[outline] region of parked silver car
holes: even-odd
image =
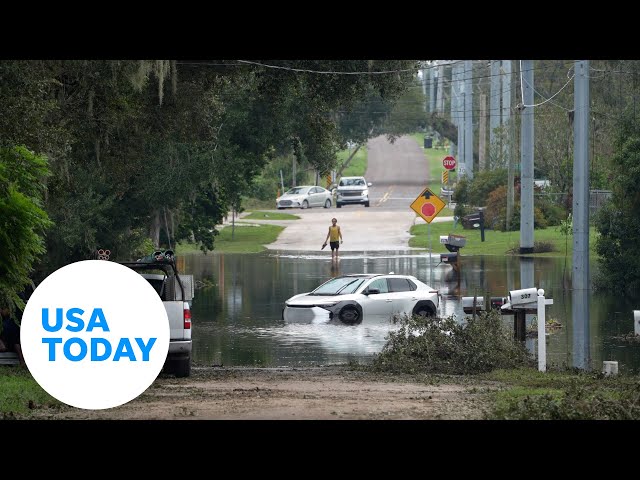
[[[304,209],[314,207],[319,207],[330,208],[332,204],[332,193],[328,190],[320,186],[298,186],[292,188],[276,199],[276,209],[293,208],[300,208]]]

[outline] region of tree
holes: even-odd
[[[629,294],[640,290],[640,244],[638,240],[640,229],[640,191],[637,187],[640,182],[640,119],[631,111],[626,114],[620,122],[616,140],[617,153],[613,156],[612,161],[623,174],[618,176],[614,184],[612,198],[596,213],[595,227],[599,234],[595,244],[600,268],[599,275],[595,277],[595,285],[606,290],[614,290]]]
[[[413,133],[426,127],[425,98],[421,85],[417,80],[411,85],[410,85],[400,98],[394,103],[391,112],[383,124],[383,130],[390,138],[394,139],[402,135]]]
[[[255,177],[275,158],[292,154],[318,172],[327,172],[336,165],[336,154],[347,140],[339,125],[339,112],[350,111],[371,92],[386,103],[398,98],[410,83],[420,63],[408,60],[297,60],[256,62],[239,68],[238,61],[106,60],[66,60],[14,61],[0,62],[0,146],[23,145],[48,159],[51,175],[41,187],[47,191],[42,205],[53,223],[46,240],[47,254],[38,265],[36,275],[39,279],[63,265],[92,257],[97,248],[109,248],[116,259],[129,259],[151,242],[157,246],[186,238],[198,241],[209,250],[214,247],[215,227],[232,207],[239,211],[242,196],[251,191]]]
[[[49,174],[46,157],[36,155],[24,146],[0,147],[0,253],[0,307],[8,307],[11,312],[24,309],[24,301],[20,295],[30,283],[30,275],[39,256],[45,252],[44,234],[51,223],[46,213],[42,208],[43,181]]]

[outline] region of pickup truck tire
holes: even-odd
[[[181,378],[190,376],[191,370],[191,358],[183,359],[176,362],[175,366],[174,371],[175,376]]]
[[[342,206],[342,204],[338,202],[336,204],[336,208],[341,208]]]
[[[370,205],[370,204],[368,201],[364,203],[365,208],[366,207],[369,207]]]
[[[191,356],[182,356],[174,358],[168,358],[166,368],[166,373],[173,374],[178,378],[182,378],[190,376],[191,370]]]

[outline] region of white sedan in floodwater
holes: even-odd
[[[304,209],[314,207],[319,207],[330,208],[333,202],[333,197],[330,191],[320,186],[298,186],[292,188],[276,199],[276,209],[293,208],[300,208]]]
[[[309,320],[315,317],[323,317],[330,320],[335,318],[346,324],[359,324],[365,316],[384,316],[390,318],[395,315],[436,316],[439,308],[439,292],[413,276],[390,273],[388,274],[354,274],[335,277],[327,281],[309,293],[298,294],[286,300],[283,312],[283,320],[293,322]]]

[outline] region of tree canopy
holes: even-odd
[[[109,248],[116,259],[126,260],[141,254],[150,242],[155,247],[172,245],[186,238],[200,242],[204,250],[214,249],[217,226],[230,209],[239,206],[241,196],[251,191],[253,180],[278,155],[291,154],[310,163],[320,174],[336,167],[336,154],[355,133],[340,122],[372,94],[389,109],[414,80],[421,63],[409,60],[282,60],[246,62],[223,60],[174,61],[170,60],[11,60],[0,62],[0,146],[11,149],[22,144],[38,158],[47,158],[51,176],[37,183],[43,188],[42,208],[53,222],[43,243],[31,253],[48,252],[36,266],[41,278],[60,266],[92,257],[98,248]],[[357,136],[365,142],[369,130],[361,129]],[[36,260],[33,256],[23,258],[28,263]]]

